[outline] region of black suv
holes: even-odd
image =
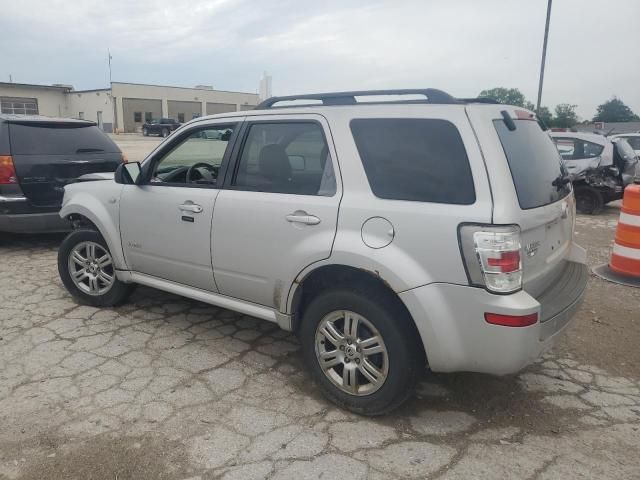
[[[178,128],[181,124],[175,120],[170,118],[161,118],[159,119],[154,119],[149,122],[143,124],[142,128],[142,132],[144,136],[153,135],[153,134],[160,135],[163,137],[167,137],[170,133]]]
[[[58,216],[64,192],[64,186],[75,181],[80,175],[99,172],[112,172],[123,162],[124,158],[119,148],[94,122],[36,116],[0,115],[0,232],[22,232],[64,231],[71,228],[68,222]]]

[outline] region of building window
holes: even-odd
[[[37,99],[33,98],[5,97],[0,97],[0,112],[6,114],[29,115],[38,115],[38,108]]]
[[[145,122],[148,123],[152,121],[153,117],[153,116],[152,112],[145,112]]]
[[[137,123],[141,123],[142,121],[142,113],[140,112],[134,112],[134,122]]]
[[[84,112],[79,112],[78,114],[78,118],[82,120],[84,120]]]
[[[185,119],[185,114],[183,113],[178,113],[178,122],[180,123],[184,123]]]

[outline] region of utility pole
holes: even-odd
[[[111,88],[112,78],[112,69],[111,65],[112,55],[111,56],[110,51],[108,48],[108,58],[109,76],[109,85]]]
[[[541,105],[542,90],[543,86],[546,56],[548,37],[551,10],[552,4],[552,0],[548,0],[547,12],[543,45],[541,64],[539,82],[537,101],[536,109],[536,113],[539,113]]]

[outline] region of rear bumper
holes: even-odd
[[[421,335],[431,370],[439,372],[468,371],[502,375],[516,372],[532,362],[553,345],[558,336],[567,328],[581,302],[589,275],[586,265],[568,261],[565,271],[543,294],[536,298],[523,291],[508,295],[494,295],[481,288],[449,284],[431,284],[401,293],[400,297],[411,313]],[[485,312],[509,315],[524,315],[537,313],[540,320],[536,324],[525,327],[508,327],[489,324],[484,319]]]
[[[51,208],[41,208],[32,206],[26,197],[10,196],[0,196],[0,232],[23,233],[61,232],[71,230],[71,226],[69,222],[61,218],[58,213],[59,209]]]

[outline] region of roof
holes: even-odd
[[[50,124],[57,124],[78,125],[76,126],[85,125],[87,126],[98,125],[94,122],[85,120],[66,118],[49,117],[38,115],[27,115],[5,114],[0,114],[0,122],[26,125],[31,124],[35,125]]]
[[[67,86],[46,85],[34,84],[17,83],[9,82],[0,82],[0,87],[27,88],[39,89],[52,90],[56,90],[64,92],[68,92],[73,91],[73,87]]]
[[[636,132],[634,133],[623,133],[619,134],[611,135],[612,138],[619,138],[636,137],[640,137],[640,132]]]
[[[563,137],[576,138],[598,144],[602,145],[606,145],[609,140],[605,136],[598,134],[593,133],[575,132],[552,132],[549,134],[553,137]]]

